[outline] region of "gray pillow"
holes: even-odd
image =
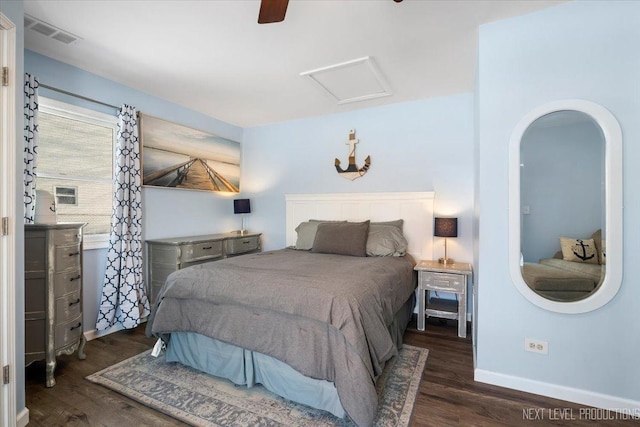
[[[403,256],[407,253],[408,244],[402,232],[402,228],[395,225],[383,225],[383,223],[371,223],[370,225],[368,237],[366,245],[366,250],[367,256]]]
[[[317,230],[319,224],[325,222],[347,222],[345,221],[333,221],[313,220],[313,219],[306,222],[301,222],[295,230],[297,233],[297,238],[296,242],[295,249],[300,250],[308,250],[312,249]]]
[[[311,251],[315,253],[323,253],[345,255],[362,257],[366,256],[366,245],[370,222],[366,221],[358,223],[349,222],[343,223],[319,223],[313,246]]]
[[[371,225],[386,225],[393,226],[399,228],[401,232],[402,231],[403,225],[403,219],[399,219],[397,220],[382,222],[371,222],[370,226]]]

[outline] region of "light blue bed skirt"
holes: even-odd
[[[346,414],[339,400],[336,388],[332,382],[306,377],[283,362],[258,352],[254,352],[195,333],[189,332],[173,332],[166,353],[166,360],[170,362],[179,362],[215,376],[226,378],[236,384],[251,387],[257,384],[261,384],[267,389],[283,397],[296,402],[327,411],[342,419]]]

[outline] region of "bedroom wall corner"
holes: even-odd
[[[473,261],[474,270],[470,304],[472,316],[472,334],[473,356],[473,365],[475,370],[477,364],[477,352],[479,321],[477,310],[479,302],[478,295],[478,282],[481,272],[479,260],[479,222],[480,206],[479,191],[480,177],[479,173],[480,169],[480,160],[479,109],[479,58],[476,56],[476,68],[473,98],[473,115],[474,119],[473,128],[473,211],[472,221],[473,251]]]
[[[634,219],[640,217],[640,196],[633,189],[640,176],[633,159],[640,158],[640,84],[640,24],[640,3],[620,1],[577,1],[563,4],[531,14],[485,25],[480,28],[478,111],[479,140],[478,179],[479,222],[478,255],[481,273],[479,277],[478,338],[476,379],[486,382],[594,406],[640,410],[640,371],[637,359],[640,348],[637,320],[640,297],[640,287],[635,279],[635,266],[640,263],[639,224]],[[508,254],[508,141],[514,128],[523,116],[536,107],[551,101],[576,98],[595,102],[610,110],[622,126],[624,158],[624,228],[623,282],[618,294],[604,307],[588,313],[573,315],[548,312],[528,302],[516,289],[509,275]],[[544,356],[524,351],[525,337],[548,341],[550,354]]]

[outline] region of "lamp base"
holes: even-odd
[[[244,235],[246,233],[245,224],[245,216],[244,212],[241,216],[242,220],[242,223],[241,230],[239,230],[239,234],[242,235]]]
[[[455,263],[453,259],[452,258],[448,258],[444,257],[445,258],[439,258],[438,262],[442,264],[453,264]]]

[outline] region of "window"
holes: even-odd
[[[54,193],[56,201],[56,205],[72,205],[77,206],[77,187],[59,186],[54,186]]]
[[[36,188],[52,193],[56,197],[58,222],[82,222],[87,223],[83,231],[87,237],[86,242],[107,241],[110,228],[113,192],[112,187],[113,150],[116,134],[116,117],[45,98],[40,97],[38,158]]]

